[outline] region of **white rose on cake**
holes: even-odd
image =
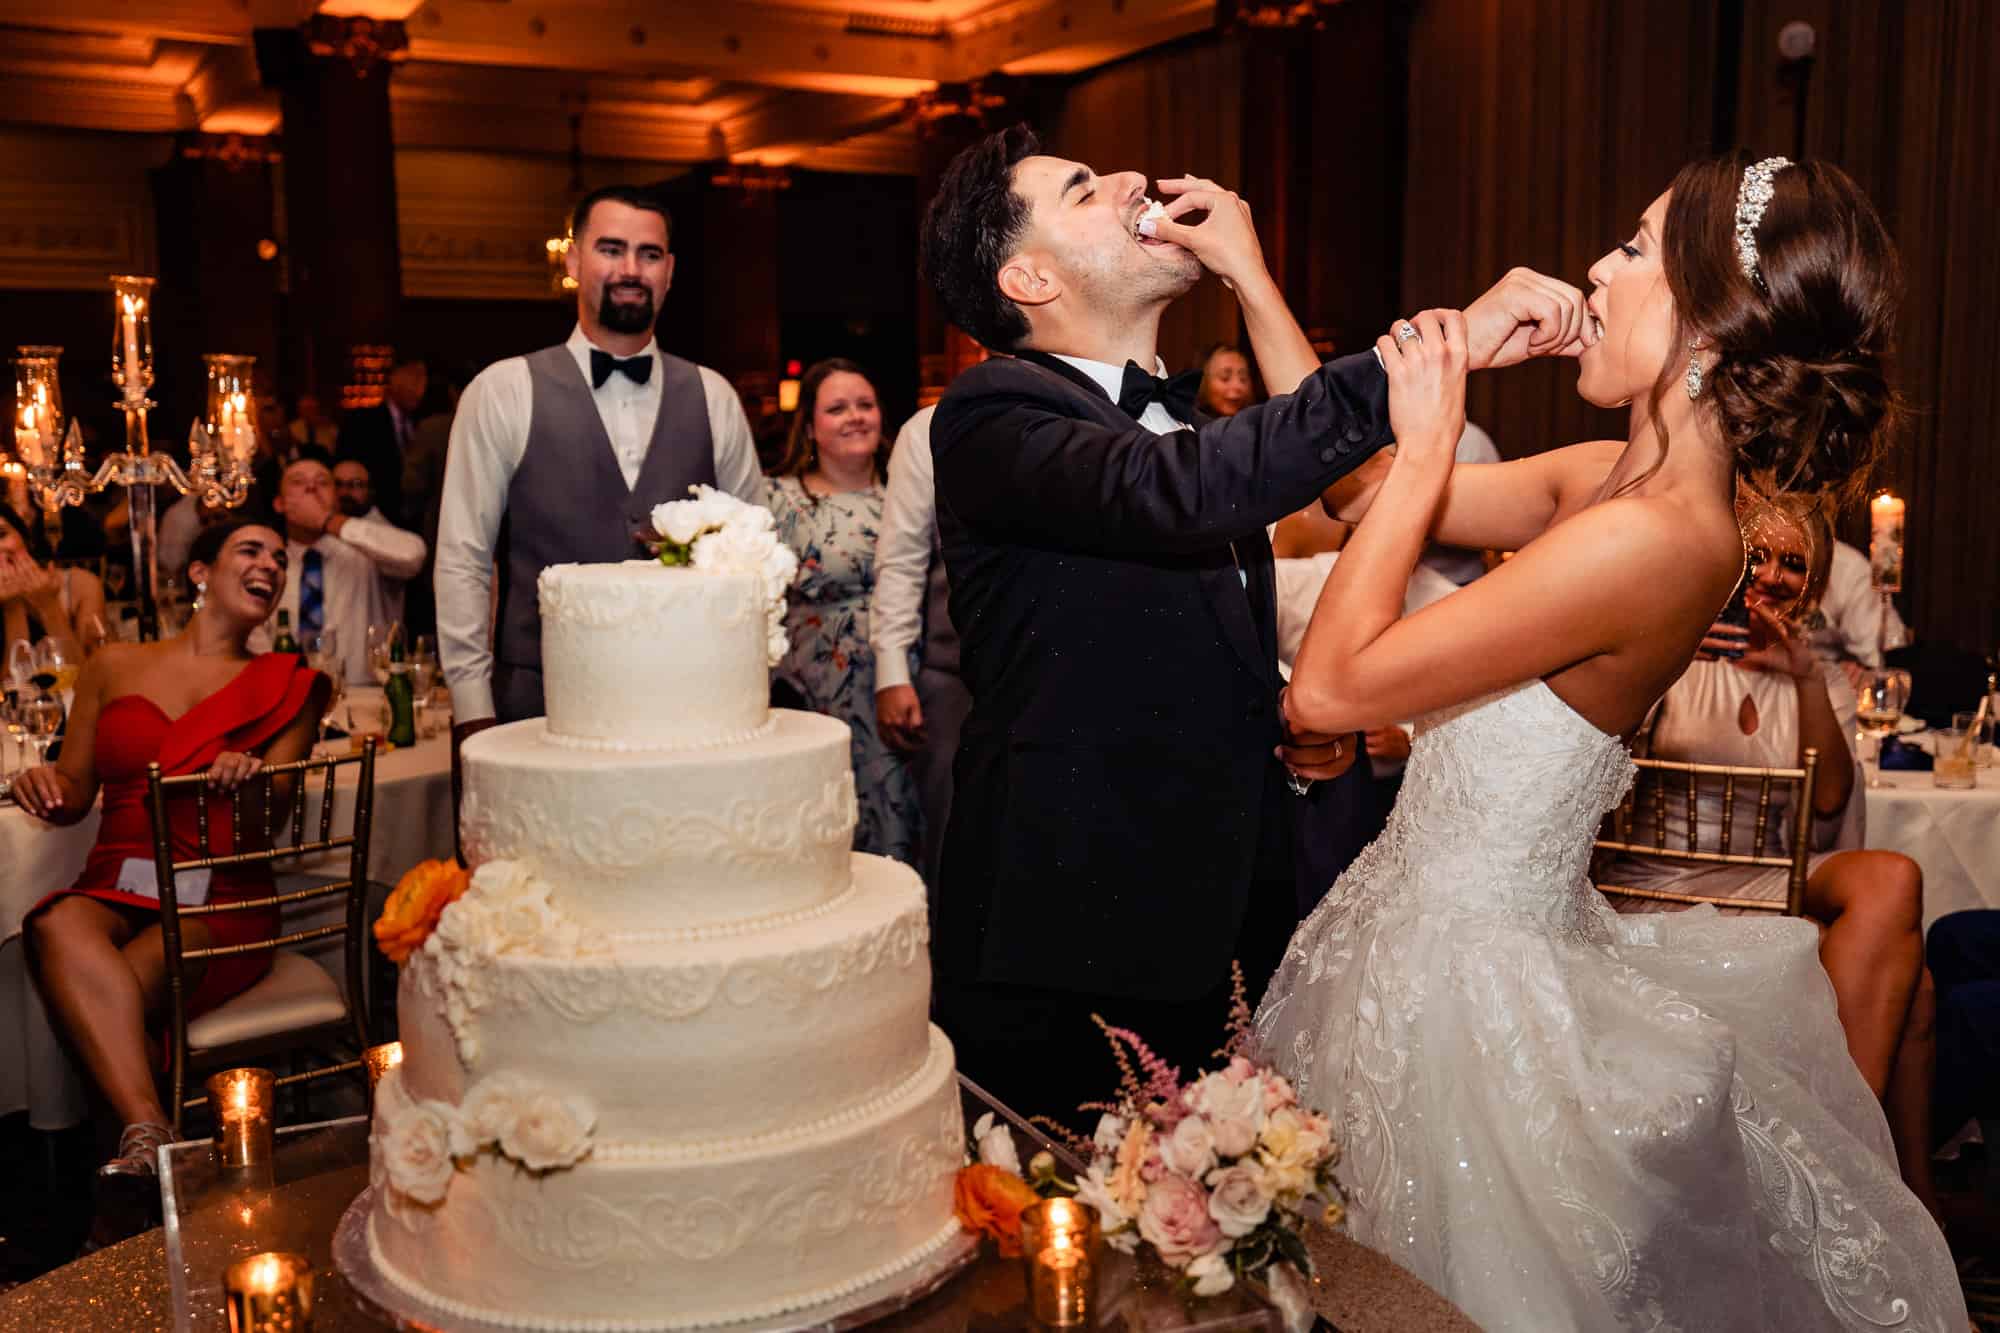
[[[484,1078],[467,1092],[460,1106],[460,1112],[472,1137],[481,1145],[498,1143],[513,1133],[522,1103],[527,1097],[530,1085],[518,1075],[503,1073]]]
[[[539,1089],[530,1093],[518,1103],[510,1130],[498,1140],[501,1152],[532,1170],[543,1171],[572,1165],[589,1152],[595,1112],[582,1100]]]
[[[441,1102],[428,1101],[402,1107],[388,1124],[380,1142],[380,1151],[392,1188],[421,1203],[434,1204],[445,1198],[455,1167],[454,1158],[475,1150],[454,1108]]]
[[[653,527],[659,536],[678,546],[686,547],[704,533],[721,528],[742,511],[760,507],[749,505],[726,492],[698,484],[690,488],[692,499],[668,502],[655,506],[650,514]],[[763,511],[768,525],[768,511]]]

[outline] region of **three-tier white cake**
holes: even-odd
[[[549,568],[539,582],[548,717],[491,729],[465,744],[464,828],[475,879],[404,968],[398,994],[404,1061],[377,1089],[370,1258],[387,1280],[445,1312],[532,1329],[675,1328],[746,1320],[832,1300],[922,1260],[957,1235],[951,1189],[964,1149],[950,1043],[928,1022],[927,906],[920,879],[901,863],[849,851],[855,810],[848,727],[832,718],[767,708],[765,612],[755,578],[636,563]]]

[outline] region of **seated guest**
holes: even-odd
[[[787,622],[790,649],[774,673],[781,688],[795,691],[806,707],[846,721],[853,732],[853,759],[859,809],[854,848],[919,863],[922,810],[909,758],[885,744],[878,728],[875,700],[875,660],[869,637],[876,545],[883,518],[887,450],[877,393],[859,365],[833,358],[813,365],[804,376],[784,462],[767,498],[780,536],[800,558],[800,573],[791,590]]]
[[[411,521],[404,511],[403,478],[405,455],[411,445],[420,409],[428,389],[428,372],[425,362],[414,356],[398,354],[387,379],[382,404],[347,412],[341,428],[342,453],[361,462],[369,471],[375,503],[397,524]]]
[[[367,654],[367,628],[396,620],[401,604],[400,584],[420,571],[426,554],[423,539],[380,518],[348,515],[335,501],[333,466],[322,452],[302,448],[300,457],[284,468],[274,509],[283,521],[293,576],[270,609],[287,611],[295,633],[304,644],[306,635],[330,627],[338,633],[338,651],[350,684],[373,682]]]
[[[103,822],[76,883],[39,902],[24,923],[30,959],[51,1016],[125,1127],[116,1156],[99,1169],[102,1176],[152,1175],[156,1148],[173,1137],[154,1079],[158,1054],[147,1033],[167,994],[147,803],[147,764],[157,762],[168,776],[213,769],[219,792],[172,801],[167,813],[176,860],[198,855],[197,799],[207,800],[212,852],[223,856],[235,850],[227,794],[264,765],[291,762],[307,755],[327,693],[327,683],[292,654],[252,656],[247,639],[270,612],[286,580],[285,540],[272,527],[236,518],[206,529],[197,538],[187,573],[199,596],[186,630],[161,643],[109,644],[82,669],[60,762],[29,769],[15,779],[14,796],[28,814],[57,825],[81,821],[103,793]],[[249,987],[269,969],[269,951],[253,951],[196,964],[189,1011],[198,1015]],[[188,949],[244,943],[275,933],[275,912],[266,910],[182,919]],[[273,890],[268,866],[215,869],[206,896],[211,903],[270,895]]]
[[[86,570],[53,566],[45,545],[12,508],[0,503],[0,670],[4,670],[15,642],[34,644],[47,637],[73,661],[79,662],[104,639],[104,594],[100,578]]]
[[[1882,652],[1902,646],[1909,639],[1906,628],[1892,603],[1884,599],[1874,585],[1869,558],[1847,542],[1834,543],[1826,591],[1821,601],[1819,623],[1812,628],[1810,644],[1834,681],[1836,673],[1852,689],[1862,671],[1882,668]]]
[[[1232,417],[1253,401],[1254,388],[1248,359],[1238,347],[1224,341],[1212,345],[1203,356],[1200,385],[1195,406],[1211,417]]]
[[[339,432],[335,424],[324,413],[321,402],[316,394],[305,392],[296,396],[296,412],[287,427],[287,433],[294,442],[300,445],[310,445],[332,452],[335,448]]]
[[[365,519],[369,524],[397,528],[373,502],[371,479],[365,465],[350,457],[343,457],[334,462],[333,473],[335,500],[340,513],[348,519]],[[387,613],[389,621],[401,621],[404,617],[405,585],[410,577],[385,577],[383,581]]]
[[[2000,1120],[2000,910],[1969,910],[1947,914],[1932,924],[1928,935],[1928,962],[1936,981],[1938,1042],[1935,1137],[1948,1137],[1973,1117],[1988,1122]]]
[[[1817,843],[1829,844],[1854,791],[1854,763],[1817,660],[1798,628],[1824,587],[1831,550],[1831,528],[1822,512],[1804,497],[1781,496],[1745,505],[1751,629],[1715,625],[1699,657],[1658,703],[1635,748],[1660,760],[1765,768],[1799,766],[1808,747],[1820,753],[1812,802]],[[1806,915],[1825,927],[1819,950],[1854,1061],[1887,1110],[1907,1183],[1928,1204],[1934,1204],[1928,1162],[1930,1080],[1935,1057],[1931,989],[1923,958],[1921,871],[1907,856],[1885,850],[1814,853],[1803,901]],[[1747,899],[1783,900],[1788,882],[1785,870],[1683,864],[1623,856],[1601,868],[1600,883]],[[1782,855],[1788,852],[1786,791],[1775,787],[1763,846],[1753,847],[1760,784],[1739,783],[1732,823],[1732,852]],[[1668,848],[1687,847],[1685,788],[1669,780],[1664,807]],[[1722,815],[1719,787],[1703,790],[1697,809],[1699,847],[1716,849]],[[1646,774],[1635,796],[1631,842],[1652,841],[1655,775]],[[1681,905],[1612,897],[1620,912],[1679,910]],[[1741,652],[1738,661],[1712,655]]]

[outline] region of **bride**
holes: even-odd
[[[1586,878],[1594,831],[1634,776],[1622,739],[1684,669],[1743,569],[1732,499],[1738,479],[1848,498],[1860,493],[1896,415],[1886,369],[1898,284],[1893,246],[1871,205],[1836,167],[1737,157],[1689,165],[1645,212],[1635,235],[1592,267],[1578,391],[1596,405],[1632,404],[1628,442],[1588,443],[1508,464],[1452,469],[1464,415],[1466,324],[1455,311],[1429,311],[1380,340],[1398,449],[1328,496],[1343,519],[1367,514],[1332,571],[1299,653],[1284,709],[1293,728],[1339,734],[1424,716],[1390,825],[1299,928],[1255,1020],[1264,1054],[1343,1124],[1353,1234],[1423,1277],[1487,1329],[1966,1329],[1965,1307],[1943,1236],[1900,1179],[1883,1112],[1848,1056],[1810,921],[1719,917],[1711,910],[1619,917]],[[1428,540],[1520,552],[1492,574],[1405,620],[1399,615],[1410,570]]]

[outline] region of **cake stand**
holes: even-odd
[[[835,1333],[864,1326],[915,1304],[943,1287],[978,1257],[980,1237],[963,1233],[907,1268],[834,1300],[769,1317],[711,1326],[735,1333]],[[521,1333],[521,1326],[473,1319],[441,1310],[390,1283],[371,1259],[366,1232],[376,1189],[373,1185],[358,1196],[341,1217],[332,1242],[333,1261],[363,1305],[393,1327],[435,1333]]]

